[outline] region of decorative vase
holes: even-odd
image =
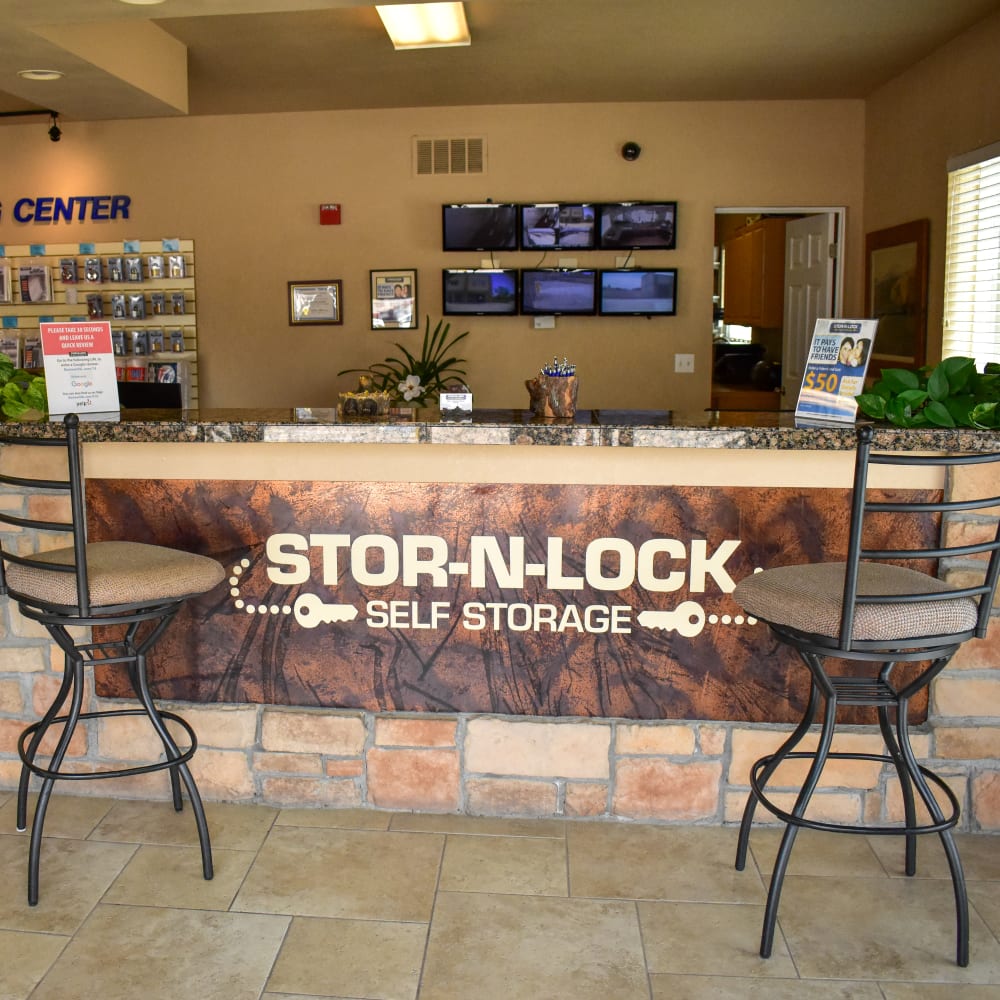
[[[530,398],[530,407],[535,416],[547,418],[570,418],[575,417],[578,388],[578,380],[576,375],[560,375],[552,376],[542,373],[525,382]]]

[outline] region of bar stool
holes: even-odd
[[[47,807],[55,781],[117,778],[169,769],[174,809],[182,811],[181,781],[186,789],[196,821],[205,880],[214,877],[210,837],[201,799],[188,765],[198,745],[193,729],[180,715],[156,709],[148,687],[145,659],[187,598],[208,592],[224,579],[224,568],[212,558],[164,547],[125,541],[87,542],[86,505],[76,414],[64,417],[64,436],[49,438],[0,435],[0,482],[28,494],[28,517],[0,510],[0,522],[39,533],[30,552],[20,539],[15,546],[0,545],[0,591],[17,602],[21,615],[42,624],[64,653],[64,676],[56,697],[41,719],[24,730],[17,745],[22,764],[17,803],[17,830],[26,831],[28,796],[31,774],[41,778],[30,838],[28,877],[28,905],[38,902],[40,846]],[[135,715],[146,716],[163,746],[163,757],[146,764],[100,771],[65,770],[65,758],[79,721]],[[120,664],[126,671],[140,708],[82,712],[85,664]],[[67,479],[39,479],[12,463],[9,448],[60,448],[66,453]],[[70,520],[65,522],[30,516],[33,494],[69,497]],[[50,730],[59,735],[46,765],[38,760],[40,746]],[[46,532],[71,533],[73,544],[57,548],[46,547]],[[182,751],[165,723],[178,726],[189,746]],[[92,628],[100,629],[105,641],[93,641]]]
[[[770,956],[782,885],[799,828],[867,835],[904,836],[906,875],[915,875],[917,836],[938,834],[948,861],[956,902],[957,965],[965,967],[970,959],[968,901],[961,862],[952,831],[959,819],[960,803],[942,778],[916,761],[909,739],[908,705],[945,668],[963,641],[986,634],[1000,567],[1000,529],[988,540],[965,544],[960,534],[940,531],[940,544],[927,545],[918,540],[928,519],[1000,506],[998,494],[952,501],[905,502],[871,493],[868,483],[870,465],[943,469],[999,462],[1000,454],[905,455],[872,452],[873,427],[865,424],[859,428],[846,562],[784,566],[756,573],[738,583],[732,595],[748,614],[767,624],[776,639],[795,648],[811,674],[811,688],[803,719],[776,751],[757,760],[751,768],[749,793],[740,828],[736,860],[737,871],[745,867],[751,825],[758,802],[786,824],[770,881],[760,947],[761,957]],[[805,814],[828,759],[879,761],[893,766],[901,788],[905,820],[899,825],[853,825],[818,821]],[[876,707],[886,754],[831,752],[840,705]],[[790,812],[778,807],[766,794],[767,783],[781,763],[794,758],[813,761]],[[911,560],[937,560],[979,556],[970,566],[984,582],[955,588],[922,570],[899,564]],[[890,515],[894,548],[871,548],[873,522]],[[820,701],[825,704],[817,749],[812,752],[794,751],[813,723]],[[864,676],[848,676],[830,671],[830,660],[868,663]],[[916,674],[896,682],[892,675],[898,663],[915,664]],[[917,822],[914,788],[927,809],[929,822]],[[945,798],[947,816],[930,789],[932,784]],[[1000,478],[989,476],[989,489],[1000,493]]]

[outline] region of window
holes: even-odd
[[[943,356],[966,356],[975,358],[980,369],[987,362],[1000,362],[1000,142],[949,161],[944,306]]]

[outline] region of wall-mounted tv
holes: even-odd
[[[545,250],[578,249],[589,250],[595,248],[596,205],[588,203],[539,203],[521,205],[521,249],[540,249]]]
[[[602,270],[599,274],[599,290],[598,313],[605,316],[616,315],[669,316],[676,315],[677,269],[635,269]]]
[[[601,249],[674,249],[676,245],[676,218],[677,202],[630,202],[608,203],[599,205],[597,245]]]
[[[596,313],[596,285],[597,271],[593,269],[523,269],[521,273],[521,313],[529,315],[590,315]]]
[[[518,310],[517,291],[517,269],[444,269],[443,273],[443,315],[516,315]]]
[[[448,251],[497,251],[518,249],[518,206],[514,204],[471,203],[443,205],[443,250]]]

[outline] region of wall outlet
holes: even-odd
[[[693,373],[695,369],[695,356],[692,354],[685,354],[677,353],[674,355],[675,365],[675,373]]]

